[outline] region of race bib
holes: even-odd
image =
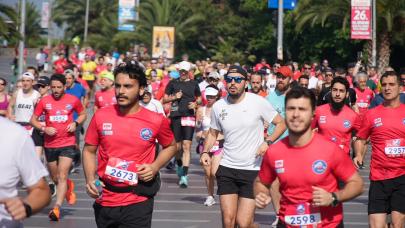
[[[124,183],[131,186],[136,185],[137,185],[138,181],[138,177],[136,171],[137,170],[136,165],[134,161],[128,161],[117,158],[111,157],[108,161],[105,172],[104,178],[108,179],[112,181],[120,183]]]
[[[360,108],[368,108],[369,104],[365,102],[360,102],[356,104],[358,105],[357,106]]]
[[[300,227],[303,226],[307,226],[307,228],[314,227],[321,222],[321,217],[319,207],[312,206],[310,203],[302,203],[300,204],[292,205],[288,205],[286,209],[285,215],[284,217],[285,223],[291,226],[296,226]]]
[[[400,157],[405,155],[405,140],[401,138],[402,139],[398,139],[386,140],[385,143],[385,149],[384,149],[386,156],[391,157]]]
[[[63,122],[63,123],[67,121],[68,119],[68,115],[57,115],[53,116],[48,117],[50,118],[50,122]]]
[[[196,118],[194,117],[181,117],[181,126],[195,127]]]

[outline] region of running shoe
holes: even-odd
[[[56,206],[49,212],[48,217],[49,217],[51,221],[59,221],[60,217],[60,208],[57,206]]]
[[[187,188],[188,186],[188,176],[181,176],[180,179],[179,184],[181,188]]]
[[[184,171],[182,166],[177,166],[176,171],[177,176],[180,178],[183,176]]]
[[[50,189],[52,198],[56,196],[56,186],[53,182],[49,182],[48,184]]]
[[[207,196],[206,201],[205,199],[204,205],[209,207],[215,204],[216,204],[215,198],[212,196]]]
[[[65,197],[67,202],[71,205],[75,204],[76,200],[76,194],[74,192],[74,182],[72,180],[68,179],[67,180],[67,191]]]

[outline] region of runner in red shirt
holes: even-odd
[[[356,131],[360,128],[361,122],[361,117],[345,104],[345,99],[348,95],[349,84],[345,78],[337,77],[332,80],[331,89],[331,100],[330,104],[326,104],[317,107],[313,120],[312,125],[313,128],[317,128],[319,133],[335,143],[348,155],[350,155],[351,140],[352,132]]]
[[[268,147],[255,184],[256,207],[263,208],[270,203],[269,189],[273,181],[278,178],[280,183],[281,205],[279,213],[280,219],[277,227],[332,227],[343,227],[343,211],[341,202],[349,200],[361,194],[363,186],[363,182],[352,163],[349,157],[345,156],[341,149],[333,143],[318,134],[313,132],[310,126],[315,107],[315,95],[307,89],[301,87],[297,87],[290,90],[286,96],[286,122],[290,136]],[[345,183],[344,187],[339,190],[338,185],[338,180]]]
[[[83,163],[86,180],[86,186],[88,195],[96,199],[94,206],[96,223],[98,227],[117,227],[121,226],[132,227],[151,227],[151,223],[153,208],[153,198],[160,186],[159,169],[173,157],[176,152],[176,144],[167,119],[163,115],[147,110],[139,105],[139,98],[147,84],[145,75],[142,68],[136,63],[127,62],[118,66],[115,72],[115,90],[117,98],[117,105],[112,106],[97,110],[89,125],[85,139],[85,146],[83,150]],[[156,157],[155,149],[155,139],[164,147]],[[102,192],[97,191],[101,185]],[[99,153],[96,152],[99,147]]]
[[[356,157],[354,159],[355,165],[362,164],[365,153],[366,140],[369,136],[372,146],[372,151],[370,171],[370,180],[368,211],[370,227],[386,227],[386,218],[387,214],[391,213],[393,227],[404,227],[405,223],[405,121],[405,104],[401,104],[399,95],[402,88],[400,78],[394,71],[388,71],[382,75],[380,80],[382,88],[382,94],[384,98],[384,103],[368,111],[364,117],[361,129],[357,132],[358,139],[355,144]]]
[[[67,68],[68,63],[63,53],[59,53],[59,59],[54,62],[54,70],[56,74],[63,74],[65,69],[66,66]]]
[[[39,129],[45,133],[44,144],[46,158],[51,177],[57,186],[57,196],[55,204],[49,214],[49,218],[54,221],[60,220],[60,208],[65,198],[70,205],[74,204],[76,200],[76,196],[74,192],[74,183],[68,177],[69,170],[72,165],[72,161],[76,154],[76,148],[75,133],[76,127],[84,122],[86,118],[86,112],[79,99],[74,96],[65,93],[65,88],[66,80],[64,75],[55,74],[50,78],[52,95],[44,96],[39,102],[36,107],[33,115],[31,121],[32,126]],[[43,126],[39,120],[39,116],[45,114],[45,126]],[[76,111],[79,115],[76,121],[73,120],[73,112]]]
[[[100,75],[101,80],[100,81],[101,90],[96,92],[95,95],[95,99],[94,112],[98,109],[106,107],[115,105],[117,102],[113,85],[114,85],[114,76],[111,72],[105,71],[103,71]]]
[[[368,76],[367,74],[363,72],[359,72],[356,76],[356,80],[357,84],[354,89],[356,93],[357,98],[356,101],[356,106],[355,106],[358,110],[359,114],[363,115],[367,112],[369,105],[370,107],[371,102],[374,97],[374,93],[371,89],[367,87]]]

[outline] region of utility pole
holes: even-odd
[[[377,24],[376,7],[376,0],[372,0],[372,64],[373,66],[377,66],[377,39],[376,34]]]
[[[48,29],[47,46],[49,51],[51,51],[48,53],[53,53],[51,52],[52,46],[51,34],[52,30],[51,32],[52,22],[52,0],[48,0]],[[50,55],[51,57],[51,54]]]
[[[86,6],[85,21],[84,39],[83,43],[86,43],[87,39],[88,29],[88,25],[89,9],[89,0],[86,0]]]
[[[20,26],[19,31],[20,29],[20,34],[21,38],[19,42],[19,50],[18,69],[18,73],[17,77],[21,76],[23,72],[24,62],[24,50],[25,32],[25,24],[26,6],[26,0],[21,0],[20,10],[21,15],[20,16]]]
[[[278,0],[278,18],[277,37],[277,59],[283,60],[283,0]]]

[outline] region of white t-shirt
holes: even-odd
[[[272,74],[268,76],[266,84],[267,89],[267,93],[269,94],[273,92],[274,92],[277,82],[276,77],[276,76]]]
[[[43,177],[48,176],[47,170],[43,165],[35,152],[35,147],[33,142],[27,131],[22,127],[2,117],[0,117],[0,143],[0,171],[1,175],[0,182],[0,199],[4,199],[18,196],[17,185],[20,179],[24,185],[29,187],[35,185]],[[20,221],[11,221],[11,217],[5,209],[4,205],[0,204],[0,223],[10,223],[10,227],[19,227]]]
[[[309,79],[308,89],[312,89],[317,88],[318,82],[318,78],[314,76],[311,76]]]
[[[152,98],[150,102],[147,104],[146,104],[141,101],[139,103],[141,106],[151,111],[163,114],[165,116],[164,108],[163,107],[161,103],[157,100]]]
[[[263,97],[250,93],[246,93],[242,101],[236,104],[232,104],[228,102],[227,98],[219,99],[213,106],[211,114],[211,128],[215,129],[222,132],[225,140],[224,145],[223,156],[221,160],[220,165],[231,168],[246,170],[259,170],[261,163],[261,157],[256,155],[258,149],[264,140],[264,129],[263,122],[266,121],[270,123],[278,113]]]
[[[25,96],[22,89],[18,89],[16,99],[14,107],[15,111],[15,121],[18,122],[29,123],[34,111],[34,106],[40,97],[40,93],[37,91],[33,89],[31,94],[29,96],[25,97]]]

